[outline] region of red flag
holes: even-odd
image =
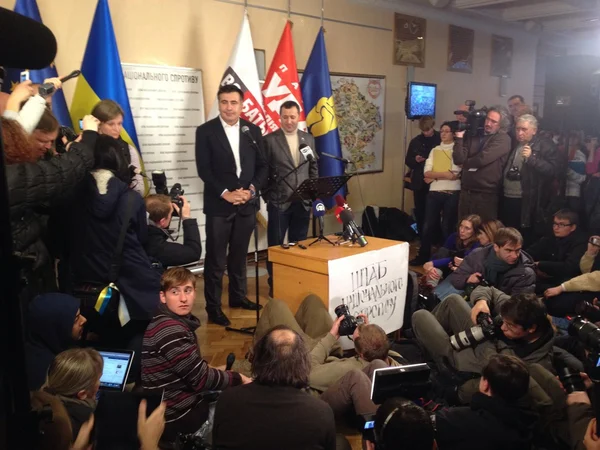
[[[285,27],[265,80],[262,91],[264,102],[264,109],[268,132],[272,132],[280,129],[280,117],[279,113],[281,104],[290,100],[294,101],[300,105],[299,129],[306,130],[306,122],[299,81],[291,30],[291,22],[288,20]]]

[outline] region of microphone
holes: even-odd
[[[39,88],[39,95],[45,98],[54,93],[55,87],[53,83],[43,83]],[[64,77],[60,78],[61,84],[69,80],[77,77],[81,74],[81,70],[74,70],[68,75]]]
[[[0,46],[0,65],[12,68],[25,68],[34,70],[46,68],[53,62],[57,52],[57,44],[55,36],[49,28],[34,20],[4,8],[0,8],[0,40],[4,45]]]
[[[226,369],[224,370],[230,371],[236,358],[234,353],[229,353],[226,360]]]
[[[338,206],[335,211],[335,216],[338,222],[343,224],[343,222],[340,216],[340,214],[344,209],[343,207],[339,206]]]
[[[363,247],[367,245],[368,243],[366,239],[360,229],[354,221],[353,215],[351,211],[347,210],[340,211],[340,217],[343,221],[344,227],[347,227],[350,232],[351,236],[355,236],[360,246]]]
[[[254,147],[258,150],[258,145],[254,138],[250,132],[250,130],[248,126],[245,125],[241,127],[241,132],[250,140]]]
[[[314,153],[311,147],[304,143],[301,143],[299,147],[300,152],[304,158],[304,159],[309,161],[318,160],[318,156]]]
[[[320,152],[320,153],[322,156],[326,156],[333,159],[343,162],[345,164],[349,164],[350,162],[351,161],[345,158],[341,157],[340,157],[330,154],[324,152]]]
[[[340,207],[347,210],[352,211],[352,210],[349,206],[344,198],[339,194],[338,194],[333,198],[335,198],[336,204]]]
[[[323,234],[324,226],[324,216],[326,212],[326,209],[324,203],[318,198],[313,202],[312,209],[313,216],[318,218],[319,220],[320,229],[321,235]]]

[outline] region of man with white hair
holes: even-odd
[[[504,171],[503,186],[503,193],[500,218],[504,225],[520,230],[526,242],[530,244],[537,234],[543,233],[544,218],[552,193],[550,186],[559,169],[559,156],[555,145],[552,140],[537,135],[537,120],[533,115],[525,114],[517,118],[515,129],[516,143],[509,157]]]

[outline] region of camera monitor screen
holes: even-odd
[[[430,116],[435,117],[436,109],[436,103],[437,85],[435,84],[415,82],[410,82],[408,86],[406,112],[408,119],[412,120],[421,118],[423,116]]]
[[[428,365],[424,363],[407,365],[376,369],[373,374],[371,390],[371,399],[376,404],[382,404],[386,399],[394,397],[403,397],[412,400],[425,396],[430,388],[430,369]]]

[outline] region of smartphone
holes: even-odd
[[[362,432],[362,438],[371,442],[375,442],[374,429],[374,420],[366,420],[364,424]]]
[[[83,119],[80,119],[79,122],[79,127],[83,132]]]
[[[30,80],[29,70],[25,70],[21,72],[20,73],[20,82],[22,82]]]

